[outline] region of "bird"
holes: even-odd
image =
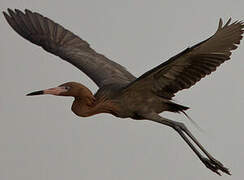
[[[162,117],[160,113],[167,111],[177,113],[184,113],[189,107],[175,103],[172,99],[178,91],[190,88],[207,75],[215,71],[218,66],[230,59],[233,50],[235,50],[240,43],[244,29],[244,25],[243,21],[236,21],[232,22],[231,18],[224,24],[220,17],[217,31],[207,39],[191,47],[188,47],[178,54],[138,77],[136,77],[123,66],[109,59],[91,48],[89,44],[78,36],[52,20],[36,12],[26,9],[23,11],[16,9],[12,10],[8,8],[3,14],[6,20],[13,30],[25,39],[41,47],[48,52],[58,56],[65,61],[73,65],[91,78],[99,88],[94,95],[91,90],[81,83],[71,81],[60,85],[56,87],[37,91],[27,94],[27,96],[42,95],[70,96],[75,98],[74,99],[71,109],[77,116],[86,117],[101,113],[109,113],[119,118],[130,118],[133,120],[148,120],[168,126],[177,132],[183,139],[203,164],[211,171],[218,174],[224,173],[231,175],[230,170],[208,152],[193,135],[184,123]]]

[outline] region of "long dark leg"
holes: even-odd
[[[205,165],[207,168],[211,169],[211,170],[219,175],[222,175],[217,171],[220,170],[225,173],[231,175],[229,170],[225,167],[224,168],[223,164],[216,160],[213,156],[209,154],[197,140],[185,126],[184,124],[178,124],[176,128],[174,127],[173,127],[181,136],[185,141],[191,148],[196,154],[199,158]],[[185,132],[195,143],[204,153],[208,158],[203,157],[196,149],[193,145],[185,135],[183,132]]]
[[[183,123],[178,122],[167,119],[159,116],[160,115],[154,114],[143,116],[146,117],[146,118],[159,123],[166,125],[171,127],[179,133],[179,134],[189,146],[193,151],[205,165],[208,168],[219,175],[222,175],[217,171],[219,170],[227,174],[231,175],[229,171],[226,167],[222,166],[224,165],[218,161],[209,153],[205,150],[205,149],[192,134]],[[208,158],[204,157],[195,147],[188,138],[189,137],[195,143]]]

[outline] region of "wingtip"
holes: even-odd
[[[28,9],[23,10],[26,12],[24,13],[31,13],[33,12]]]
[[[224,26],[225,27],[229,25],[232,19],[231,17],[230,17]]]
[[[7,10],[9,14],[11,13],[15,13],[14,12],[12,9],[8,8]]]
[[[218,29],[222,28],[223,22],[222,18],[220,18],[219,21]]]
[[[18,9],[15,9],[15,12],[17,15],[22,13],[22,11]]]
[[[7,22],[10,17],[11,16],[7,13],[9,12],[3,11],[2,12],[6,20],[7,20]]]
[[[219,23],[218,30],[223,28],[229,26],[231,21],[232,21],[232,19],[230,16],[229,19],[227,21],[224,25],[223,27],[223,22],[222,18],[219,19]],[[234,23],[235,23],[239,21],[235,21]]]
[[[6,18],[7,14],[5,11],[2,11],[3,14]]]
[[[8,13],[10,17],[14,16],[16,14],[15,11],[11,10],[13,9],[8,8],[7,11],[8,9]]]
[[[228,23],[230,23],[232,19],[231,16],[230,18],[229,16]]]
[[[15,12],[20,12],[20,10],[18,9],[14,9]]]

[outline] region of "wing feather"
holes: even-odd
[[[125,89],[126,92],[135,91],[144,91],[140,93],[145,93],[145,91],[152,92],[159,96],[170,99],[180,90],[189,88],[199,81],[204,77],[217,69],[221,64],[230,59],[231,53],[232,50],[236,49],[238,44],[240,44],[244,30],[244,23],[241,21],[236,21],[231,24],[231,17],[224,26],[221,18],[219,22],[218,28],[215,34],[206,40],[199,43],[192,47],[187,49],[151,70],[147,72],[128,85]]]
[[[83,40],[76,35],[66,29],[60,25],[56,23],[50,19],[41,15],[41,14],[27,10],[26,9],[24,13],[17,9],[14,11],[8,8],[8,13],[4,12],[3,13],[7,21],[12,28],[20,35],[24,38],[50,52],[58,56],[77,67],[86,74],[100,87],[112,83],[128,83],[136,79],[131,73],[130,73],[122,66],[110,60],[104,56],[94,51],[87,42]]]

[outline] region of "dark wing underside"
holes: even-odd
[[[242,21],[236,21],[230,24],[231,19],[223,26],[222,20],[220,19],[218,28],[216,32],[213,36],[206,40],[192,47],[187,49],[151,70],[147,72],[132,82],[126,87],[125,91],[129,92],[134,91],[140,92],[151,91],[157,95],[165,98],[170,99],[180,90],[189,88],[201,79],[212,72],[215,71],[218,66],[227,60],[230,59],[231,51],[237,48],[237,44],[239,44],[242,37],[244,25]]]
[[[13,10],[8,9],[9,15],[3,11],[3,13],[7,21],[14,30],[20,35],[24,38],[37,45],[40,46],[47,51],[56,55],[60,57],[68,62],[72,64],[82,71],[87,75],[100,87],[112,83],[126,83],[130,82],[136,78],[130,73],[122,66],[115,62],[110,60],[101,54],[97,53],[90,47],[88,43],[77,36],[60,25],[54,22],[48,18],[44,17],[38,13],[25,10],[25,14],[19,10],[11,11]]]

